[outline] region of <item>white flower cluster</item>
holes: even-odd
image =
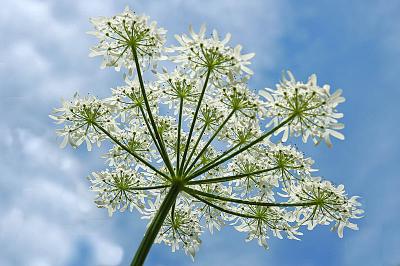
[[[272,207],[258,206],[247,205],[242,209],[252,217],[243,217],[237,220],[239,224],[234,227],[240,232],[246,232],[248,235],[246,241],[250,241],[256,239],[259,245],[267,249],[268,249],[268,245],[267,240],[270,236],[270,232],[276,237],[283,239],[282,232],[284,232],[288,239],[293,239],[300,240],[297,236],[301,236],[302,232],[298,232],[297,227],[290,224],[290,220],[287,218],[288,214],[284,209],[276,207]],[[262,201],[262,198],[255,198],[254,200]]]
[[[276,86],[276,90],[267,89],[260,92],[260,95],[266,98],[265,107],[265,116],[271,119],[269,126],[276,126],[282,121],[290,117],[294,118],[284,126],[279,129],[276,133],[284,132],[282,141],[287,141],[289,135],[301,136],[305,143],[311,135],[317,145],[322,139],[331,147],[331,143],[330,136],[343,140],[344,138],[343,134],[337,131],[345,127],[337,119],[342,118],[343,114],[336,111],[337,105],[345,101],[341,94],[341,89],[331,94],[329,84],[322,87],[317,86],[317,79],[315,74],[310,76],[307,83],[296,81],[292,73],[288,70],[289,81],[284,75],[281,83]]]
[[[99,39],[99,44],[92,48],[89,56],[102,56],[104,60],[102,66],[103,68],[113,66],[118,72],[122,66],[126,67],[130,74],[136,66],[132,62],[132,57],[136,57],[142,66],[147,66],[157,62],[157,60],[163,59],[162,54],[165,38],[166,30],[158,27],[155,21],[148,23],[149,17],[145,16],[137,15],[127,7],[124,12],[110,18],[104,17],[92,18],[91,21],[97,31],[88,32]]]
[[[211,38],[206,38],[206,28],[203,24],[200,29],[199,33],[194,32],[193,28],[189,26],[189,35],[175,35],[176,40],[179,42],[180,46],[174,46],[171,51],[179,53],[171,58],[173,61],[201,75],[203,75],[210,69],[214,70],[214,75],[221,77],[223,76],[232,78],[236,76],[244,73],[251,76],[254,73],[247,67],[250,63],[250,59],[254,57],[255,53],[241,54],[242,47],[238,45],[233,48],[228,45],[231,38],[229,32],[221,41],[216,30],[213,30]]]
[[[138,190],[137,187],[144,187],[154,185],[134,169],[119,167],[110,172],[109,170],[98,172],[100,173],[93,172],[91,177],[89,177],[90,182],[92,183],[91,190],[98,193],[95,202],[99,208],[107,208],[110,216],[117,210],[124,211],[128,208],[131,212],[134,208],[140,210],[144,208],[144,199],[151,196],[151,190]]]
[[[124,66],[130,74],[123,85],[112,89],[111,97],[101,100],[92,96],[81,98],[77,95],[70,101],[65,101],[50,117],[64,126],[56,132],[63,138],[62,147],[68,144],[76,148],[85,141],[88,150],[106,140],[111,143],[104,157],[109,169],[92,174],[89,178],[97,206],[108,209],[110,216],[116,211],[137,210],[150,221],[149,228],[132,265],[141,265],[152,242],[165,243],[175,250],[182,249],[193,258],[201,243],[200,236],[207,228],[211,233],[226,225],[233,225],[238,231],[247,233],[247,240],[257,240],[261,246],[268,247],[267,241],[270,236],[300,239],[302,226],[312,230],[318,224],[331,224],[342,238],[344,227],[358,229],[352,221],[362,214],[356,197],[348,197],[342,185],[335,186],[330,182],[314,176],[313,161],[293,146],[273,142],[272,135],[283,132],[282,142],[286,142],[291,136],[301,136],[305,143],[311,137],[316,144],[323,140],[331,146],[330,136],[343,139],[343,135],[337,131],[344,126],[337,121],[343,116],[335,108],[344,100],[339,91],[331,94],[328,85],[318,87],[315,74],[305,83],[298,81],[288,72],[289,79],[284,78],[275,90],[263,90],[260,97],[248,87],[247,80],[252,73],[247,67],[253,54],[242,54],[240,45],[233,48],[228,45],[230,34],[220,41],[216,31],[207,39],[204,25],[197,34],[190,28],[190,34],[176,37],[180,45],[164,49],[165,30],[157,27],[155,22],[148,24],[148,17],[136,15],[128,9],[112,18],[92,19],[99,41],[90,54],[103,56],[105,66],[120,68]],[[151,82],[142,81],[146,66],[166,58],[178,64],[173,70],[153,68],[154,78]],[[267,130],[262,129],[263,120],[267,120]]]
[[[186,200],[181,198],[182,199],[177,200],[174,207],[176,209],[167,216],[155,241],[157,243],[163,242],[169,246],[171,246],[172,252],[183,248],[187,254],[191,256],[193,260],[195,255],[198,250],[201,243],[200,236],[202,232],[202,228],[199,222],[197,210],[192,208],[188,202],[183,202]],[[144,218],[152,219],[160,206],[150,204],[150,206],[147,210],[151,217],[144,216]]]
[[[361,218],[363,211],[357,208],[361,205],[357,200],[359,197],[355,196],[348,198],[344,190],[344,185],[335,186],[331,182],[317,178],[315,179],[308,179],[295,188],[295,190],[290,195],[292,202],[305,201],[314,201],[318,204],[311,206],[297,207],[296,211],[294,212],[297,217],[297,221],[301,224],[307,225],[309,230],[313,229],[316,225],[321,224],[325,225],[335,221],[335,223],[332,229],[338,232],[339,237],[343,238],[343,232],[344,226],[354,230],[358,230],[357,225],[349,221],[352,218]]]
[[[63,100],[61,108],[56,108],[50,116],[58,124],[65,124],[64,128],[57,131],[58,135],[64,138],[60,146],[62,149],[68,144],[74,147],[77,147],[85,141],[89,152],[92,148],[92,143],[97,143],[98,147],[104,139],[104,134],[98,131],[94,125],[95,122],[101,123],[108,131],[114,131],[115,125],[111,115],[112,107],[106,103],[92,96],[81,98],[76,93],[71,101],[67,101]]]

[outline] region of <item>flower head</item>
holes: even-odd
[[[173,72],[169,73],[166,69],[163,69],[163,72],[157,74],[157,83],[159,87],[159,96],[162,100],[164,104],[167,104],[170,109],[174,107],[177,114],[179,111],[179,104],[181,100],[186,103],[183,107],[182,111],[184,115],[188,115],[194,107],[200,94],[201,90],[201,85],[198,79],[194,78],[182,69],[176,68]]]
[[[339,237],[343,238],[343,232],[344,226],[354,230],[358,230],[358,226],[349,220],[361,218],[360,214],[363,214],[363,210],[359,209],[360,204],[357,200],[357,196],[348,198],[344,190],[344,186],[340,185],[336,187],[330,182],[326,180],[322,180],[318,179],[309,179],[299,185],[291,195],[291,201],[313,201],[317,205],[298,207],[296,211],[297,222],[302,225],[307,225],[309,230],[313,229],[317,224],[329,224],[332,222],[336,222],[332,228],[338,232]]]
[[[246,241],[250,241],[256,239],[259,245],[267,249],[268,247],[267,240],[271,234],[276,237],[282,239],[282,233],[286,234],[287,238],[299,240],[298,237],[302,235],[302,233],[297,231],[297,228],[292,226],[287,218],[288,215],[284,209],[274,207],[254,206],[249,205],[242,208],[242,212],[246,213],[248,217],[244,217],[238,220],[239,224],[234,227],[240,232],[246,232],[248,235]],[[259,198],[254,200],[263,201]]]
[[[103,102],[92,96],[81,98],[76,93],[71,102],[63,100],[62,107],[54,109],[53,114],[49,116],[59,124],[65,123],[64,128],[58,130],[56,133],[64,138],[60,146],[63,148],[69,143],[71,146],[76,147],[80,145],[85,141],[87,146],[88,151],[90,151],[92,147],[92,143],[96,143],[100,147],[101,141],[105,139],[105,136],[95,129],[95,124],[101,124],[110,131],[114,131],[116,127],[115,122],[111,114],[112,106],[104,102]]]
[[[275,134],[278,134],[283,131],[282,141],[287,141],[289,135],[302,136],[303,142],[307,141],[310,136],[317,145],[323,139],[329,147],[331,145],[330,136],[340,139],[344,139],[343,134],[337,131],[345,126],[337,121],[344,116],[336,111],[337,105],[345,100],[341,95],[341,90],[337,90],[335,93],[331,94],[329,84],[322,87],[317,86],[317,79],[315,74],[310,76],[307,83],[296,81],[292,73],[288,71],[289,81],[284,75],[280,84],[278,84],[275,90],[267,89],[260,92],[260,95],[266,99],[265,106],[265,116],[271,119],[269,126],[276,126],[284,119],[293,118]]]
[[[174,211],[169,215],[166,218],[155,242],[158,243],[163,242],[171,247],[173,253],[183,247],[183,250],[194,259],[195,254],[201,243],[200,237],[202,230],[200,225],[197,211],[192,209],[189,203],[183,199],[176,202],[174,206]],[[146,211],[150,214],[149,219],[151,215],[155,215],[159,207],[160,206],[152,205],[152,208]]]
[[[131,212],[134,208],[140,210],[144,207],[144,199],[148,196],[149,192],[145,190],[136,190],[135,188],[142,186],[146,186],[149,182],[145,180],[145,178],[134,170],[128,168],[118,167],[112,171],[107,170],[99,172],[100,173],[93,172],[91,177],[88,178],[92,185],[91,190],[98,193],[95,200],[95,202],[99,208],[107,208],[110,216],[117,210],[124,211],[128,208]]]
[[[173,47],[172,50],[178,53],[177,55],[172,57],[173,61],[181,64],[187,68],[195,71],[199,71],[201,75],[205,74],[208,70],[212,70],[214,74],[220,77],[225,76],[232,77],[244,74],[251,75],[254,73],[247,67],[250,63],[250,59],[255,55],[254,53],[246,54],[241,54],[242,47],[238,44],[235,48],[228,46],[231,36],[229,32],[221,41],[216,30],[213,30],[211,38],[206,38],[206,28],[203,24],[200,29],[199,33],[195,33],[192,27],[189,28],[189,35],[174,35],[180,46]]]
[[[122,13],[109,18],[107,17],[92,18],[91,21],[96,31],[89,33],[95,36],[99,39],[99,43],[91,49],[90,56],[103,56],[103,62],[102,67],[114,67],[117,71],[123,66],[127,68],[131,74],[135,66],[134,62],[136,57],[141,66],[147,66],[154,63],[163,58],[162,55],[163,46],[165,42],[165,37],[166,31],[162,28],[157,27],[156,21],[149,22],[149,17],[142,15],[137,15],[127,7]]]

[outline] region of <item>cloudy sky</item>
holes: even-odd
[[[59,149],[53,123],[48,117],[51,110],[59,105],[61,97],[70,98],[76,91],[104,96],[108,95],[111,87],[122,84],[121,75],[111,70],[99,70],[99,60],[88,58],[88,49],[96,41],[84,33],[91,29],[87,18],[102,15],[112,15],[123,10],[125,5],[150,16],[168,29],[171,43],[173,34],[185,32],[190,23],[196,28],[203,22],[223,33],[232,32],[233,42],[242,44],[247,52],[257,52],[253,63],[254,76],[249,85],[254,88],[272,87],[279,79],[282,70],[289,69],[300,79],[306,79],[309,74],[316,73],[320,83],[329,83],[335,88],[342,88],[347,101],[340,110],[344,112],[346,142],[334,142],[334,148],[302,146],[306,154],[314,158],[322,176],[339,183],[344,183],[350,195],[360,195],[367,216],[359,222],[360,231],[346,231],[344,239],[340,239],[325,226],[305,234],[302,241],[272,240],[268,252],[253,243],[244,243],[245,235],[228,228],[211,236],[208,232],[203,235],[203,243],[194,263],[181,252],[171,253],[168,247],[161,245],[153,246],[146,265],[251,265],[302,266],[337,265],[400,266],[400,199],[399,195],[400,175],[397,168],[400,162],[400,114],[398,100],[400,96],[400,2],[396,0],[375,1],[361,0],[348,1],[222,0],[165,0],[161,1],[135,0],[128,1],[96,0],[2,0],[0,12],[0,111],[3,117],[0,122],[0,265],[80,265],[128,265],[147,225],[134,213],[117,214],[109,219],[105,210],[99,210],[94,206],[85,177],[92,171],[104,168],[100,150],[88,153],[83,149]]]

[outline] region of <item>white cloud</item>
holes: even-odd
[[[114,245],[100,237],[97,235],[95,235],[91,236],[91,243],[96,243],[94,247],[94,251],[95,257],[93,264],[98,265],[108,266],[112,265],[116,265],[120,264],[123,255],[123,251],[121,247]]]
[[[88,160],[83,166],[78,158],[78,154],[59,149],[53,128],[50,136],[47,121],[48,112],[44,114],[40,111],[45,107],[49,113],[51,108],[47,103],[57,101],[61,96],[68,97],[75,91],[84,88],[88,82],[102,84],[106,78],[95,78],[98,68],[88,71],[82,71],[88,63],[82,62],[82,58],[90,62],[87,56],[88,41],[85,32],[89,27],[87,12],[106,10],[113,4],[96,1],[85,1],[73,4],[69,1],[48,1],[23,0],[19,1],[4,1],[0,10],[0,31],[5,38],[0,44],[0,79],[2,83],[0,109],[6,115],[0,123],[0,148],[2,152],[0,156],[0,166],[2,170],[0,184],[2,218],[0,222],[0,242],[2,246],[0,253],[0,265],[64,265],[69,263],[74,256],[79,256],[79,242],[85,242],[91,251],[87,263],[91,265],[117,265],[122,261],[123,250],[108,233],[111,225],[103,210],[97,210],[92,201],[93,196],[89,191],[84,176],[88,174],[85,167],[93,164]],[[68,15],[68,7],[78,8]],[[71,16],[64,20],[63,15]],[[63,4],[67,9],[60,8]],[[36,127],[31,129],[26,126]]]
[[[28,131],[24,129],[17,129],[16,132],[17,138],[21,144],[21,150],[27,157],[31,159],[31,163],[49,168],[58,168],[64,171],[70,171],[79,167],[79,162],[75,159],[71,157],[66,154],[61,154],[59,150],[53,143],[49,143],[45,138],[35,135]]]
[[[1,243],[8,243],[7,247],[2,250],[2,258],[8,260],[8,265],[56,265],[60,265],[67,260],[72,251],[72,243],[69,239],[68,232],[61,227],[56,223],[49,221],[45,216],[34,214],[26,214],[20,209],[15,207],[5,212],[0,225],[1,239]],[[20,256],[20,252],[25,255]]]
[[[45,136],[39,136],[25,129],[11,130],[1,130],[7,132],[8,138],[0,143],[0,148],[7,153],[9,158],[15,161],[15,165],[8,165],[0,161],[3,182],[7,180],[7,186],[1,188],[1,193],[11,205],[4,202],[0,203],[3,218],[0,223],[0,243],[9,243],[0,251],[2,265],[66,265],[74,255],[79,252],[78,242],[82,239],[87,242],[94,255],[89,260],[95,265],[117,265],[121,261],[123,252],[121,247],[107,237],[107,226],[98,228],[87,220],[96,217],[103,217],[104,212],[97,210],[92,203],[92,195],[88,192],[87,185],[84,181],[81,163],[65,151],[58,148],[56,143],[49,142]],[[17,171],[14,167],[18,167],[23,171]]]
[[[86,68],[95,62],[88,58],[89,38],[85,32],[90,29],[89,19],[95,9],[101,13],[112,11],[112,3],[103,1],[85,1],[73,3],[69,1],[50,1],[22,0],[20,1],[5,1],[0,11],[0,31],[3,36],[7,36],[0,44],[0,79],[7,89],[1,91],[1,94],[10,97],[20,97],[49,102],[62,96],[69,97],[77,90],[85,90],[94,84],[101,84],[111,76],[108,75],[100,75],[99,66]],[[29,104],[34,104],[31,100]]]

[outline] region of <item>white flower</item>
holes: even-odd
[[[309,179],[304,181],[298,186],[294,190],[290,195],[291,201],[296,202],[300,201],[305,202],[315,202],[316,205],[297,207],[297,222],[301,225],[307,225],[309,230],[313,229],[317,224],[329,224],[334,221],[335,223],[332,230],[337,230],[339,237],[343,237],[343,228],[347,227],[354,230],[358,230],[357,225],[349,221],[351,219],[358,219],[363,212],[363,210],[359,209],[360,203],[357,202],[357,197],[348,198],[344,190],[344,185],[335,186],[331,182],[317,178],[315,179]]]
[[[140,88],[140,84],[137,78],[131,80],[126,77],[124,86],[120,86],[112,89],[112,96],[106,100],[115,107],[118,111],[116,113],[123,123],[127,122],[132,123],[145,123],[143,118],[143,114],[145,110],[145,101],[142,93]],[[147,88],[146,94],[147,100],[151,109],[153,113],[158,113],[158,98],[160,97],[158,89],[157,84],[149,83],[144,84]]]
[[[231,88],[226,88],[222,89],[222,93],[220,93],[220,102],[227,106],[227,110],[237,110],[240,115],[250,118],[254,119],[257,114],[261,112],[261,103],[256,95],[248,88],[243,84],[239,84]]]
[[[176,52],[179,54],[172,57],[173,61],[181,64],[189,69],[200,71],[201,74],[205,74],[208,70],[212,70],[215,75],[220,76],[227,76],[231,77],[244,74],[251,75],[254,73],[247,67],[250,63],[250,59],[255,55],[254,53],[246,54],[241,54],[242,47],[239,45],[233,48],[228,45],[231,36],[228,32],[224,39],[220,40],[217,31],[213,30],[211,38],[205,38],[206,28],[203,24],[200,29],[199,33],[195,33],[192,27],[189,28],[189,32],[190,36],[184,34],[180,36],[175,34],[175,37],[180,45],[172,48],[171,50]]]
[[[268,159],[268,165],[272,168],[276,169],[267,173],[281,181],[285,189],[289,189],[294,184],[305,181],[303,180],[311,177],[312,172],[317,171],[311,167],[314,162],[311,158],[304,158],[303,154],[298,151],[295,147],[291,146],[286,146],[280,143],[276,145],[269,143],[267,151],[266,149],[265,154]]]
[[[182,199],[176,202],[174,212],[166,217],[166,218],[155,241],[157,243],[163,242],[169,246],[171,246],[172,252],[183,248],[187,254],[191,256],[193,260],[196,252],[197,252],[198,248],[201,243],[200,236],[202,232],[200,224],[198,219],[198,215],[197,211],[192,209],[190,204]],[[159,209],[155,208],[152,210],[154,214]]]
[[[48,116],[52,119],[55,120],[57,124],[65,123],[64,128],[58,130],[56,133],[64,138],[60,146],[63,148],[69,143],[72,147],[76,147],[80,145],[85,141],[89,152],[92,148],[92,143],[97,143],[98,147],[105,138],[105,136],[95,128],[95,124],[100,125],[110,131],[116,131],[116,125],[111,113],[111,106],[104,102],[103,102],[92,96],[81,98],[76,93],[71,102],[63,100],[61,108],[55,108],[52,115]]]
[[[196,206],[198,211],[199,218],[203,219],[205,223],[205,227],[207,227],[212,234],[214,229],[220,230],[225,224],[233,221],[234,217],[208,205],[201,202],[197,202]],[[232,187],[219,184],[201,184],[203,185],[194,186],[192,187],[204,192],[226,197],[232,196]],[[226,207],[229,205],[225,202],[213,199],[208,199],[209,202],[216,204],[222,207]],[[215,175],[209,175],[204,180],[215,177]]]
[[[175,114],[178,114],[180,106],[180,100],[184,103],[182,107],[182,112],[184,116],[190,115],[197,102],[199,96],[201,91],[201,87],[200,80],[192,77],[182,70],[176,69],[170,74],[165,68],[162,73],[158,73],[157,76],[158,80],[157,81],[159,92],[159,96],[162,100],[164,104],[168,105],[169,109],[174,108]]]
[[[226,140],[229,144],[233,146],[247,143],[255,139],[260,136],[262,132],[261,133],[260,127],[258,121],[253,119],[247,120],[242,119],[241,121],[235,121],[228,130],[224,131],[226,139]]]
[[[331,95],[328,85],[318,87],[315,74],[305,83],[296,80],[289,71],[275,90],[260,91],[261,99],[247,86],[247,79],[252,73],[247,67],[254,54],[241,55],[241,46],[228,46],[230,35],[221,40],[216,31],[207,39],[204,25],[197,34],[190,28],[190,35],[175,36],[181,46],[173,47],[170,59],[179,64],[173,71],[153,69],[154,78],[144,82],[141,75],[142,69],[161,60],[165,38],[165,30],[157,27],[155,22],[149,23],[147,17],[137,15],[127,8],[123,13],[109,18],[92,19],[99,42],[91,54],[104,56],[103,66],[115,66],[117,70],[123,66],[131,72],[136,68],[138,74],[133,78],[124,77],[125,83],[112,89],[112,96],[101,100],[91,96],[80,98],[76,94],[70,102],[63,101],[50,117],[63,127],[56,131],[63,139],[61,146],[71,145],[75,148],[85,141],[88,149],[107,140],[107,152],[103,156],[110,169],[93,173],[89,178],[97,207],[108,209],[110,217],[117,210],[123,211],[137,209],[144,219],[150,219],[149,228],[134,260],[143,259],[144,247],[149,249],[153,241],[167,244],[174,251],[182,249],[193,258],[201,243],[200,236],[205,228],[212,233],[226,225],[233,225],[239,231],[247,234],[246,241],[257,240],[259,245],[268,248],[267,240],[271,237],[298,239],[304,226],[311,230],[318,225],[331,225],[341,238],[345,227],[358,229],[354,221],[363,214],[356,197],[348,197],[343,185],[338,186],[314,176],[313,161],[294,146],[274,142],[273,134],[283,133],[283,142],[294,136],[302,136],[304,143],[311,137],[316,144],[323,140],[331,146],[330,136],[343,139],[343,135],[338,130],[344,127],[338,121],[343,115],[336,111],[337,105],[344,101],[340,89]],[[267,130],[263,130],[264,117],[268,119]],[[142,265],[144,261],[135,261],[133,265]]]
[[[145,127],[141,127],[137,124],[133,124],[130,128],[126,128],[120,131],[117,137],[122,140],[125,146],[131,152],[133,152],[151,162],[153,159],[158,160],[159,156],[154,150],[152,146],[152,141],[148,133],[146,132]],[[139,162],[133,158],[130,153],[118,145],[114,145],[108,152],[104,157],[109,166],[117,166],[123,164],[135,165]]]
[[[266,164],[266,161],[264,157],[258,158],[254,157],[255,153],[245,153],[247,154],[242,154],[236,157],[229,166],[230,168],[229,170],[234,174],[249,174],[243,178],[233,181],[233,183],[238,192],[239,190],[242,196],[246,195],[250,195],[254,190],[265,189],[265,184],[262,184],[263,178],[261,178],[267,174],[265,173],[259,173],[260,170],[263,169]]]
[[[128,208],[131,212],[134,208],[142,211],[145,206],[144,204],[145,200],[150,194],[145,190],[137,189],[139,188],[149,186],[150,182],[145,179],[143,175],[139,174],[133,169],[119,167],[112,171],[108,170],[97,173],[93,172],[91,177],[89,177],[89,181],[92,183],[91,190],[97,193],[95,201],[98,207],[103,208],[107,208],[110,216],[117,210],[124,211]]]
[[[166,30],[158,27],[155,21],[148,23],[149,17],[137,15],[127,7],[122,13],[109,18],[107,17],[92,18],[91,21],[96,31],[88,33],[96,36],[99,40],[99,44],[93,47],[89,56],[101,56],[105,58],[101,67],[113,66],[117,71],[123,66],[127,68],[131,74],[135,67],[134,58],[136,53],[141,66],[146,67],[151,64],[155,64],[159,60],[163,60],[162,51],[165,40]]]
[[[307,83],[296,81],[292,73],[288,70],[289,81],[284,75],[281,83],[277,85],[276,90],[267,89],[260,92],[260,95],[266,99],[265,106],[265,116],[271,119],[269,126],[275,126],[284,120],[293,117],[291,121],[275,133],[284,132],[282,141],[287,141],[289,135],[302,136],[304,143],[311,136],[317,145],[322,139],[331,147],[330,136],[344,140],[343,134],[337,131],[344,127],[337,119],[342,118],[343,114],[336,112],[337,105],[345,100],[341,95],[341,90],[337,90],[335,93],[331,94],[329,84],[322,87],[317,86],[317,79],[315,74],[311,75]]]
[[[240,223],[234,227],[240,232],[246,232],[248,235],[246,241],[250,241],[254,239],[257,239],[259,245],[264,247],[264,248],[268,249],[267,239],[268,239],[271,233],[276,237],[282,239],[282,233],[285,233],[289,239],[299,239],[296,237],[303,234],[297,231],[297,228],[290,225],[289,221],[285,218],[288,216],[285,210],[281,208],[272,207],[256,206],[247,205],[240,208],[241,212],[252,217],[250,218],[239,218],[238,223]],[[265,199],[259,198],[254,198],[253,200],[262,202]]]

